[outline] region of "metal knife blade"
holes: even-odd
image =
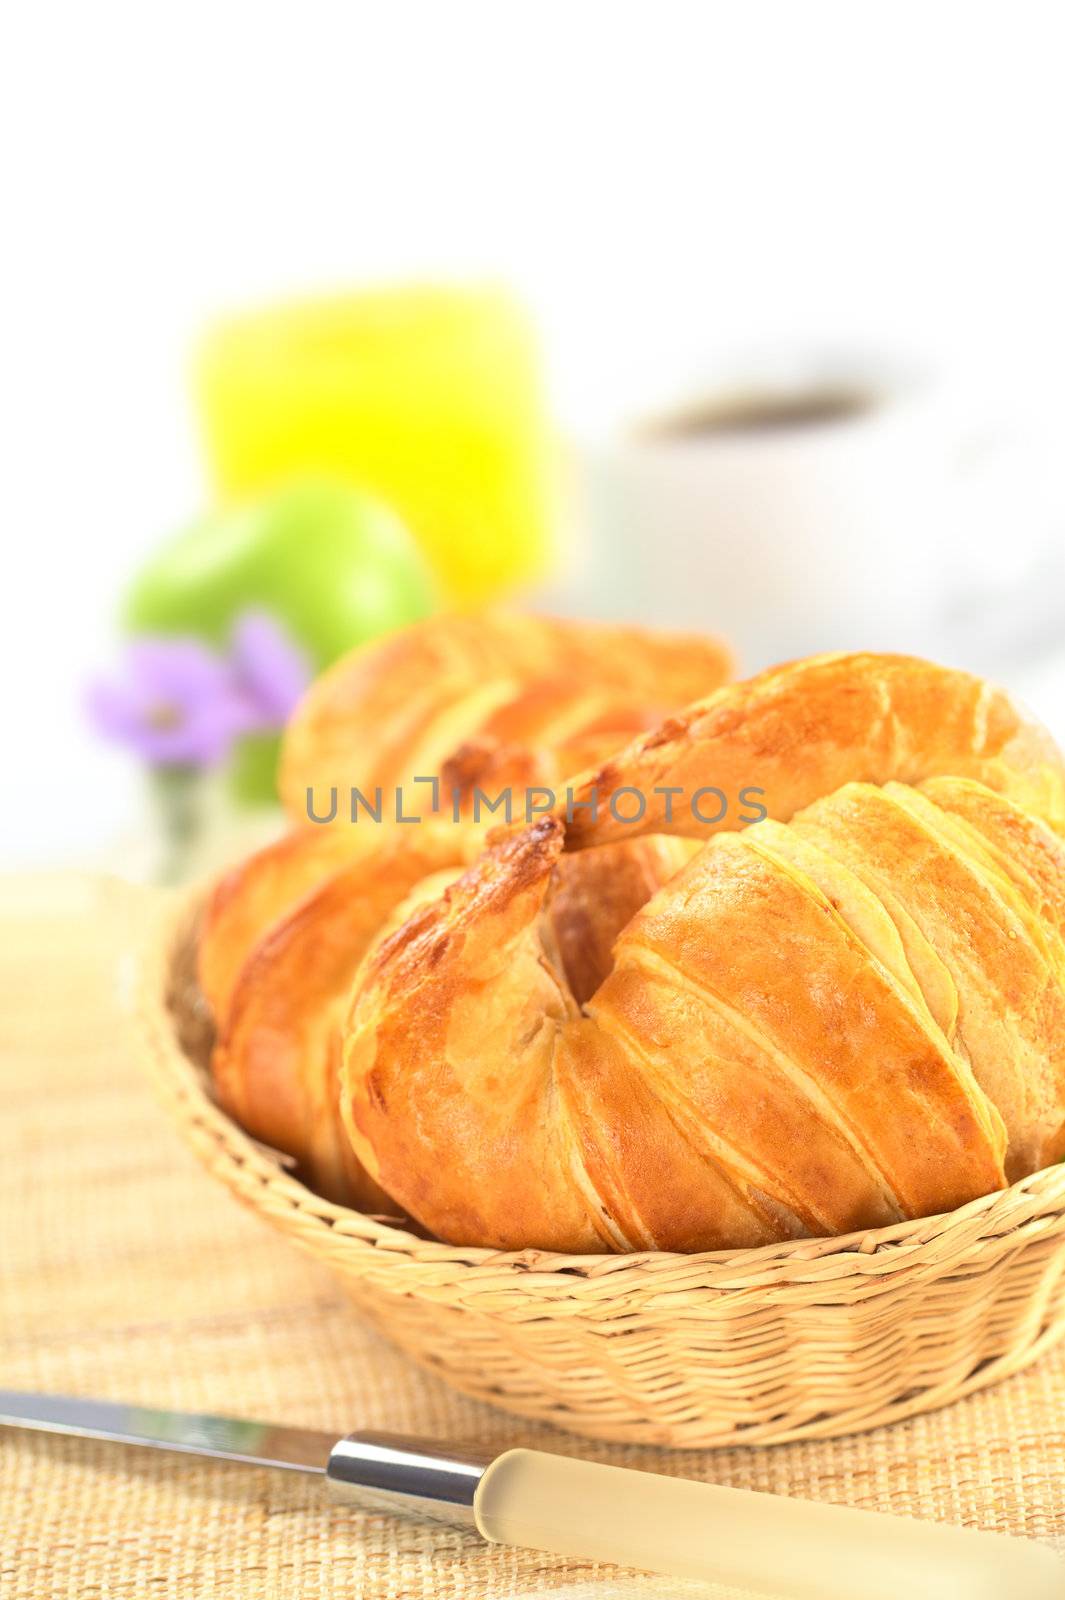
[[[0,1424],[185,1453],[267,1467],[324,1475],[338,1436],[325,1432],[231,1418],[144,1408],[126,1404],[67,1396],[25,1393],[0,1389]]]

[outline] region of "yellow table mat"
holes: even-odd
[[[123,1004],[145,905],[119,885],[67,876],[5,881],[0,898],[0,1386],[100,1395],[159,1406],[225,1412],[343,1431],[360,1426],[531,1444],[633,1466],[1010,1532],[1065,1544],[1065,1347],[1017,1378],[932,1415],[853,1438],[771,1448],[684,1453],[593,1444],[517,1421],[451,1392],[366,1328],[325,1271],[273,1235],[202,1172],[161,1113],[138,1059]],[[329,1503],[307,1480],[77,1441],[5,1432],[0,1441],[0,1594],[12,1600],[130,1597],[451,1600],[461,1597],[690,1595],[709,1591],[486,1546],[464,1532]]]

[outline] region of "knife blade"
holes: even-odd
[[[475,1525],[473,1502],[476,1488],[494,1452],[455,1451],[425,1440],[379,1431],[337,1437],[334,1433],[215,1415],[177,1412],[88,1398],[0,1389],[0,1425],[188,1454],[263,1468],[299,1471],[323,1477],[333,1491],[390,1509]]]
[[[473,1526],[488,1541],[730,1585],[777,1600],[954,1600],[1063,1600],[1065,1568],[1050,1549],[1027,1540],[627,1469],[523,1448],[487,1453],[389,1433],[333,1434],[224,1417],[195,1415],[71,1397],[0,1390],[0,1424],[185,1453],[238,1463],[315,1474],[341,1496]]]
[[[0,1424],[191,1454],[259,1466],[325,1475],[336,1436],[325,1432],[217,1416],[159,1410],[101,1400],[0,1390]]]

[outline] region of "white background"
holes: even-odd
[[[196,510],[205,492],[184,380],[189,344],[210,315],[276,295],[398,273],[501,273],[522,287],[543,318],[561,415],[577,424],[605,403],[631,360],[681,357],[694,346],[822,339],[904,349],[1054,407],[1065,368],[1062,49],[1056,5],[848,3],[496,3],[184,4],[23,5],[10,13],[0,67],[0,148],[4,165],[0,377],[3,388],[3,859],[16,862],[70,859],[96,849],[127,826],[135,804],[132,769],[82,729],[77,685],[110,650],[110,615],[125,576],[152,544]]]

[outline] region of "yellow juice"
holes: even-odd
[[[236,317],[216,327],[203,342],[196,375],[209,455],[223,497],[244,497],[309,472],[328,472],[370,490],[393,506],[419,540],[437,574],[444,599],[456,605],[474,605],[542,577],[550,567],[553,512],[552,452],[535,334],[526,315],[508,294],[497,289],[428,286],[379,289],[309,301]]]

